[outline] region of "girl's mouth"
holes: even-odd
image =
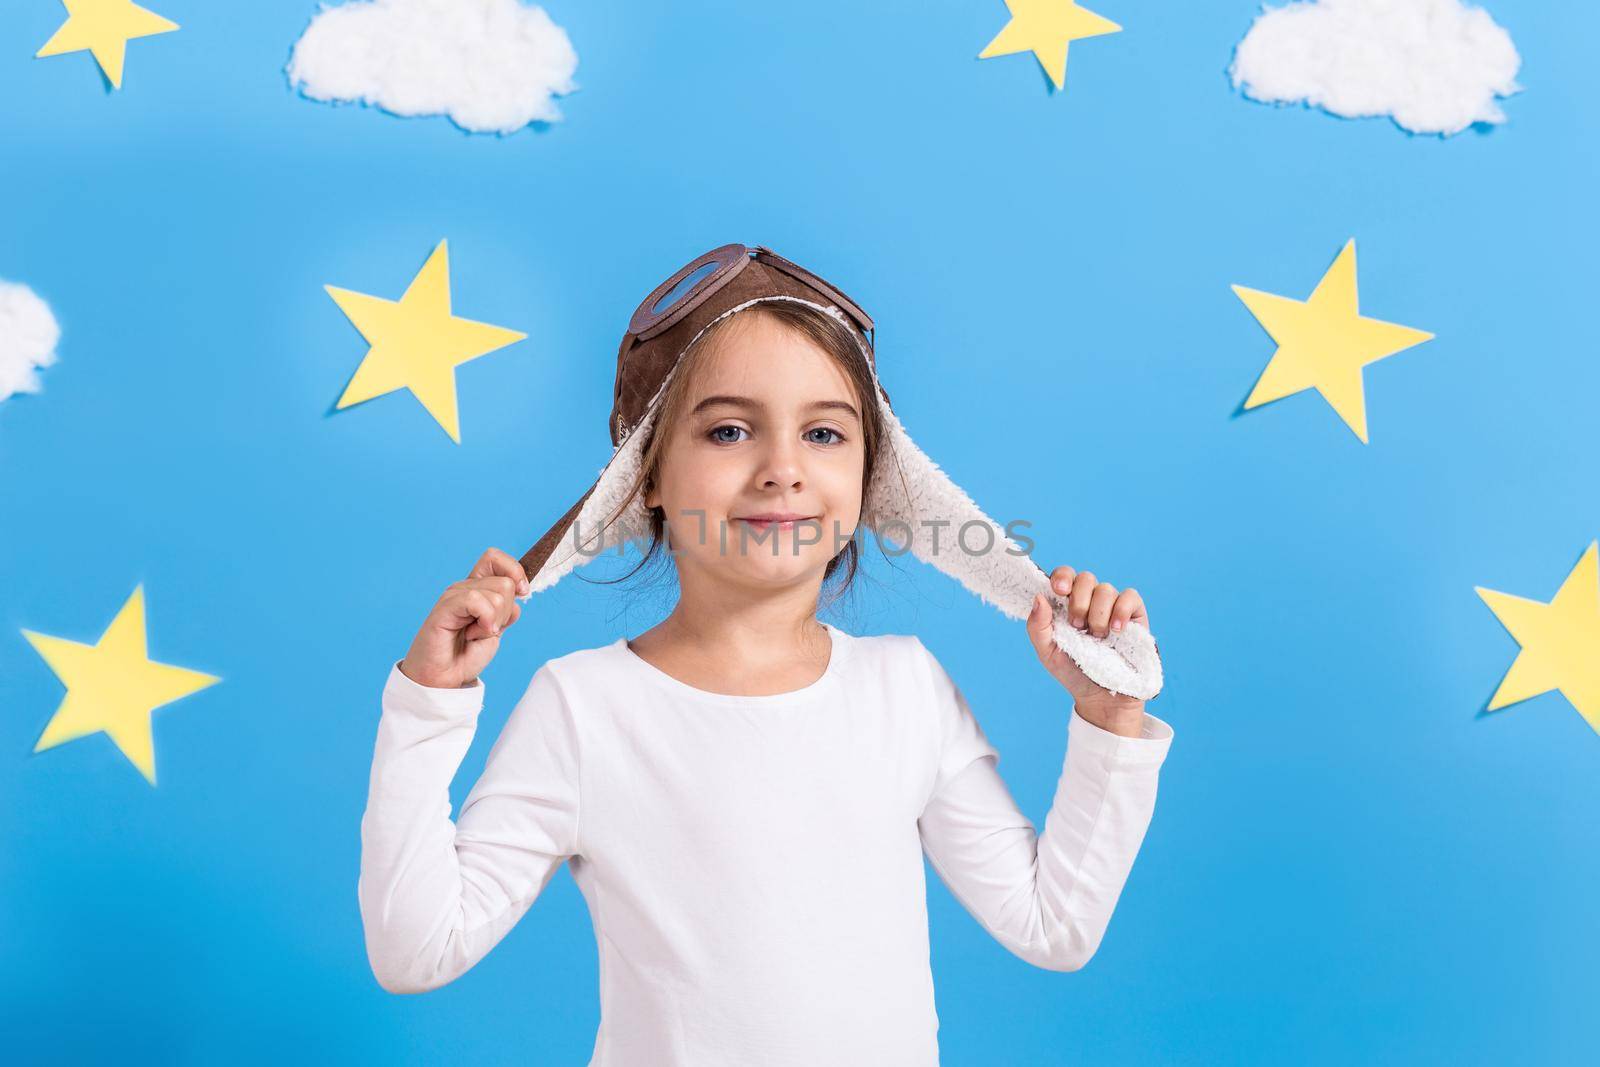
[[[764,531],[774,525],[781,530],[791,530],[800,522],[816,521],[816,516],[779,520],[754,517],[737,519],[736,521],[742,522],[758,530]]]

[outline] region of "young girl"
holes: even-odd
[[[764,250],[725,245],[717,266],[664,314],[654,292],[634,320],[620,356],[612,440],[627,439],[626,493],[607,474],[521,562],[493,547],[438,599],[385,686],[362,835],[359,899],[370,962],[381,986],[396,993],[429,991],[461,976],[509,932],[565,860],[589,907],[599,948],[602,1017],[590,1065],[937,1065],[937,1018],[929,963],[923,853],[965,908],[1009,951],[1042,969],[1077,971],[1095,954],[1145,834],[1173,731],[1134,696],[1097,685],[1081,664],[1109,678],[1102,655],[1149,622],[1141,597],[1062,565],[1032,599],[1026,627],[1038,661],[1071,695],[1057,706],[1016,711],[1068,719],[1066,758],[1042,835],[1019,810],[996,766],[998,758],[958,686],[915,635],[855,636],[817,618],[826,584],[837,594],[857,573],[860,525],[882,529],[886,451],[910,457],[856,326],[859,310],[824,282]],[[529,593],[547,586],[555,546],[593,495],[646,511],[651,554],[666,546],[681,588],[674,611],[647,633],[550,659],[532,676],[453,823],[448,788],[473,737],[486,690],[481,675]],[[635,342],[683,330],[641,391]],[[1002,573],[965,559],[936,565],[963,575]],[[1058,608],[1077,643],[1069,656],[1052,621]]]

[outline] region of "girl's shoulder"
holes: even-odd
[[[604,644],[576,649],[547,659],[540,669],[571,676],[593,671],[611,669],[622,656],[632,655],[626,644],[628,638],[624,636]]]
[[[860,651],[867,655],[905,657],[913,657],[922,653],[921,640],[915,634],[895,633],[885,633],[870,635],[846,635],[853,651]]]
[[[844,635],[849,656],[856,666],[877,674],[910,671],[920,676],[933,656],[917,635],[908,633],[885,633],[872,635]]]

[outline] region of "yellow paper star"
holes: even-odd
[[[152,710],[221,681],[218,677],[148,660],[142,585],[136,588],[95,646],[25,630],[21,631],[69,690],[32,751],[38,752],[103,730],[154,786],[156,782],[152,720]]]
[[[1052,79],[1057,90],[1063,89],[1070,41],[1117,32],[1122,28],[1108,19],[1081,7],[1072,0],[1005,0],[1012,18],[979,54],[979,59],[1031,51]]]
[[[1600,734],[1600,540],[1591,543],[1549,604],[1475,586],[1475,590],[1522,647],[1487,707],[1489,711],[1557,689],[1561,692],[1596,732]]]
[[[36,58],[89,50],[114,87],[120,89],[123,71],[126,44],[128,40],[175,31],[180,26],[128,0],[61,0],[69,15],[67,20],[36,54]]]
[[[525,338],[524,333],[452,316],[446,244],[441,241],[398,302],[328,286],[324,288],[372,346],[336,406],[340,409],[404,387],[409,389],[458,445],[460,440],[454,367]]]
[[[1247,409],[1314,387],[1364,443],[1368,441],[1362,367],[1433,338],[1431,333],[1366,317],[1358,314],[1355,243],[1351,238],[1305,302],[1235,285],[1231,287],[1279,346],[1243,406]]]

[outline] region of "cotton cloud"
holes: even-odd
[[[323,101],[360,101],[402,116],[447,115],[465,130],[509,134],[535,121],[555,122],[562,118],[552,97],[578,89],[573,77],[578,57],[565,31],[540,8],[512,0],[355,0],[320,10],[294,46],[287,72],[290,82],[306,96]]]
[[[1388,115],[1401,127],[1419,133],[1455,134],[1475,123],[1500,123],[1506,119],[1495,98],[1521,90],[1514,79],[1521,61],[1509,34],[1483,9],[1455,0],[1298,0],[1283,7],[1263,10],[1236,49],[1229,76],[1248,97],[1267,102],[1306,103],[1345,117]]]
[[[27,286],[0,280],[0,402],[19,392],[39,393],[43,388],[34,368],[50,366],[57,361],[55,349],[60,337],[59,326],[48,305]]]

